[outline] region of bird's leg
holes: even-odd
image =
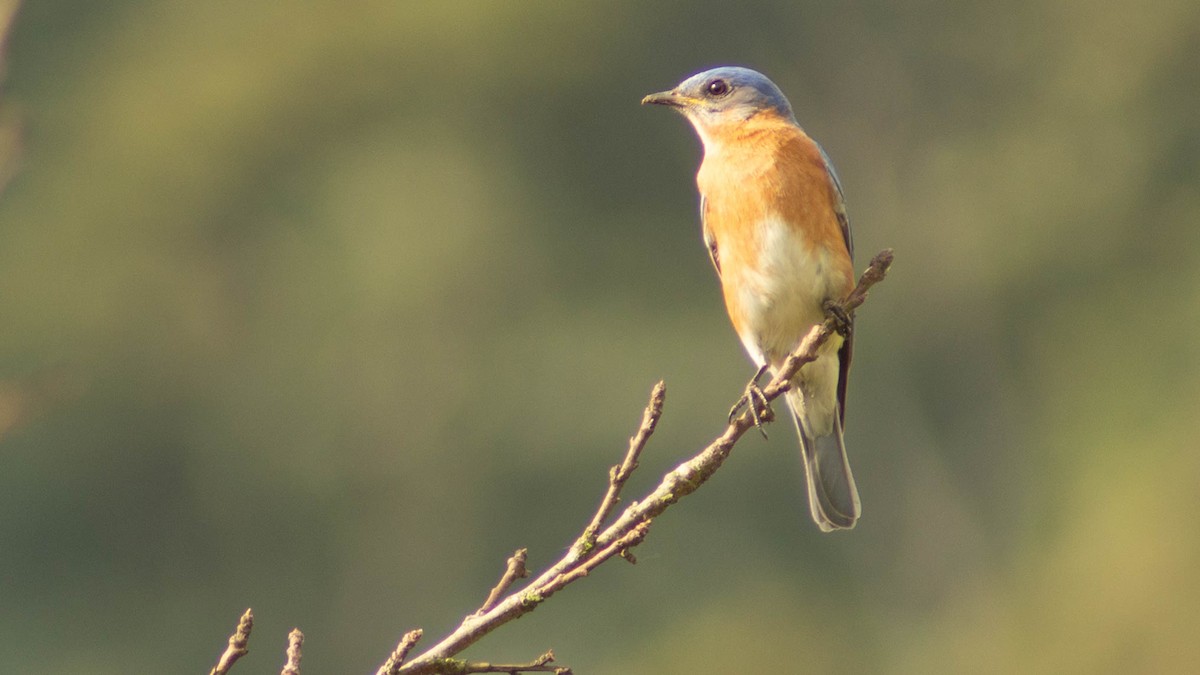
[[[731,409],[728,418],[731,424],[740,413],[743,407],[747,407],[756,428],[767,439],[767,435],[763,427],[763,422],[772,420],[774,415],[769,402],[759,386],[758,381],[767,371],[769,366],[765,363],[756,372],[747,385],[743,394]]]
[[[828,299],[823,302],[822,306],[827,317],[833,320],[834,324],[834,330],[844,338],[849,338],[853,330],[853,317],[847,312],[843,303],[832,299]]]

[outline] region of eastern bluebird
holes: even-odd
[[[860,500],[846,456],[842,429],[852,344],[849,320],[839,304],[854,287],[851,234],[839,180],[825,152],[799,126],[787,99],[773,82],[759,72],[739,67],[721,67],[696,74],[669,91],[647,95],[641,103],[671,106],[689,119],[703,143],[704,157],[696,178],[701,198],[702,233],[722,286],[727,311],[740,340],[759,369],[743,398],[756,418],[762,395],[756,382],[767,369],[777,369],[804,336],[830,312],[839,318],[845,331],[829,340],[820,356],[799,371],[786,395],[799,433],[809,491],[811,517],[823,531],[853,528],[860,514]]]

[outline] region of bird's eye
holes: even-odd
[[[707,85],[706,89],[709,95],[718,97],[726,95],[731,89],[729,84],[725,80],[717,79],[712,81]]]

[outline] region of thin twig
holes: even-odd
[[[452,659],[454,675],[474,673],[507,673],[514,675],[525,672],[550,672],[559,675],[570,675],[571,671],[569,668],[548,665],[555,660],[553,651],[549,651],[532,661],[524,664],[493,664],[486,662],[458,661]]]
[[[517,550],[508,560],[505,572],[496,586],[492,589],[484,603],[475,614],[480,616],[491,610],[516,580],[520,578],[526,578],[528,574],[526,567],[527,549],[522,548]]]
[[[542,595],[542,602],[551,594],[574,580],[587,575],[600,564],[615,555],[625,555],[627,551],[641,543],[648,533],[651,522],[649,519],[643,521],[619,539],[599,550],[582,564],[568,572],[557,577],[546,588]]]
[[[619,494],[631,474],[638,466],[638,459],[650,436],[654,431],[662,414],[665,400],[665,382],[659,381],[653,388],[649,402],[644,412],[640,427],[630,440],[627,453],[622,464],[610,468],[608,489],[591,521],[585,529],[576,544],[578,555],[586,555],[594,545],[597,532],[619,501]]]
[[[659,485],[639,501],[630,503],[612,524],[598,531],[616,503],[622,486],[637,465],[637,458],[661,415],[662,393],[657,385],[642,425],[632,439],[625,461],[610,473],[609,489],[596,514],[580,539],[561,559],[524,587],[510,593],[485,612],[467,616],[458,628],[419,656],[393,672],[410,675],[438,673],[485,672],[521,672],[510,668],[465,671],[460,669],[470,663],[451,658],[500,626],[534,609],[562,587],[587,575],[600,564],[616,555],[629,557],[629,550],[642,542],[653,519],[708,480],[723,463],[737,442],[755,423],[750,414],[746,413],[730,421],[722,433],[700,452],[665,475]],[[812,329],[783,363],[762,393],[768,402],[782,395],[801,366],[818,358],[820,348],[836,331],[835,320],[829,319]],[[841,305],[849,315],[865,301],[870,288],[885,277],[893,257],[889,248],[877,254],[855,288]]]
[[[288,646],[286,652],[286,663],[281,671],[280,675],[300,675],[300,664],[302,656],[302,646],[304,638],[303,634],[298,628],[294,628],[289,634],[288,639]]]
[[[237,628],[228,641],[228,645],[215,667],[210,671],[210,675],[226,675],[235,662],[248,652],[248,641],[253,625],[253,612],[248,608],[240,618]]]
[[[376,675],[396,675],[408,654],[423,635],[422,629],[415,629],[406,633],[399,642],[397,647],[380,669],[378,669]]]

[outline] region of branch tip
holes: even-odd
[[[294,628],[288,635],[288,646],[286,650],[286,661],[280,675],[300,675],[300,664],[302,656],[302,646],[304,638],[303,634],[298,628]]]
[[[410,631],[403,636],[397,647],[384,664],[377,670],[376,675],[397,675],[404,661],[411,650],[423,635],[423,630],[418,628]]]
[[[228,646],[221,656],[216,666],[210,671],[210,675],[226,675],[235,662],[248,652],[248,642],[253,626],[253,616],[252,609],[248,608],[240,618],[234,633],[228,638]]]
[[[517,549],[507,561],[506,569],[497,585],[492,589],[484,603],[473,615],[477,617],[487,613],[499,602],[503,595],[518,578],[525,578],[529,575],[526,568],[527,548]]]
[[[894,250],[889,248],[882,250],[874,256],[860,278],[857,285],[850,294],[845,302],[846,308],[851,311],[864,303],[871,287],[885,278],[894,260]]]
[[[633,471],[637,469],[640,455],[662,416],[666,392],[665,382],[661,380],[654,385],[639,428],[630,439],[628,450],[622,463],[611,468],[609,474],[609,486],[597,510],[572,549],[574,556],[578,559],[585,559],[594,548],[597,533],[620,500],[620,493]]]
[[[889,270],[894,260],[894,249],[890,248],[885,248],[876,254],[872,259],[869,266],[871,268],[878,268],[881,274],[886,274]]]
[[[652,389],[650,403],[650,407],[658,412],[659,417],[665,401],[666,388],[664,380],[659,380]]]

